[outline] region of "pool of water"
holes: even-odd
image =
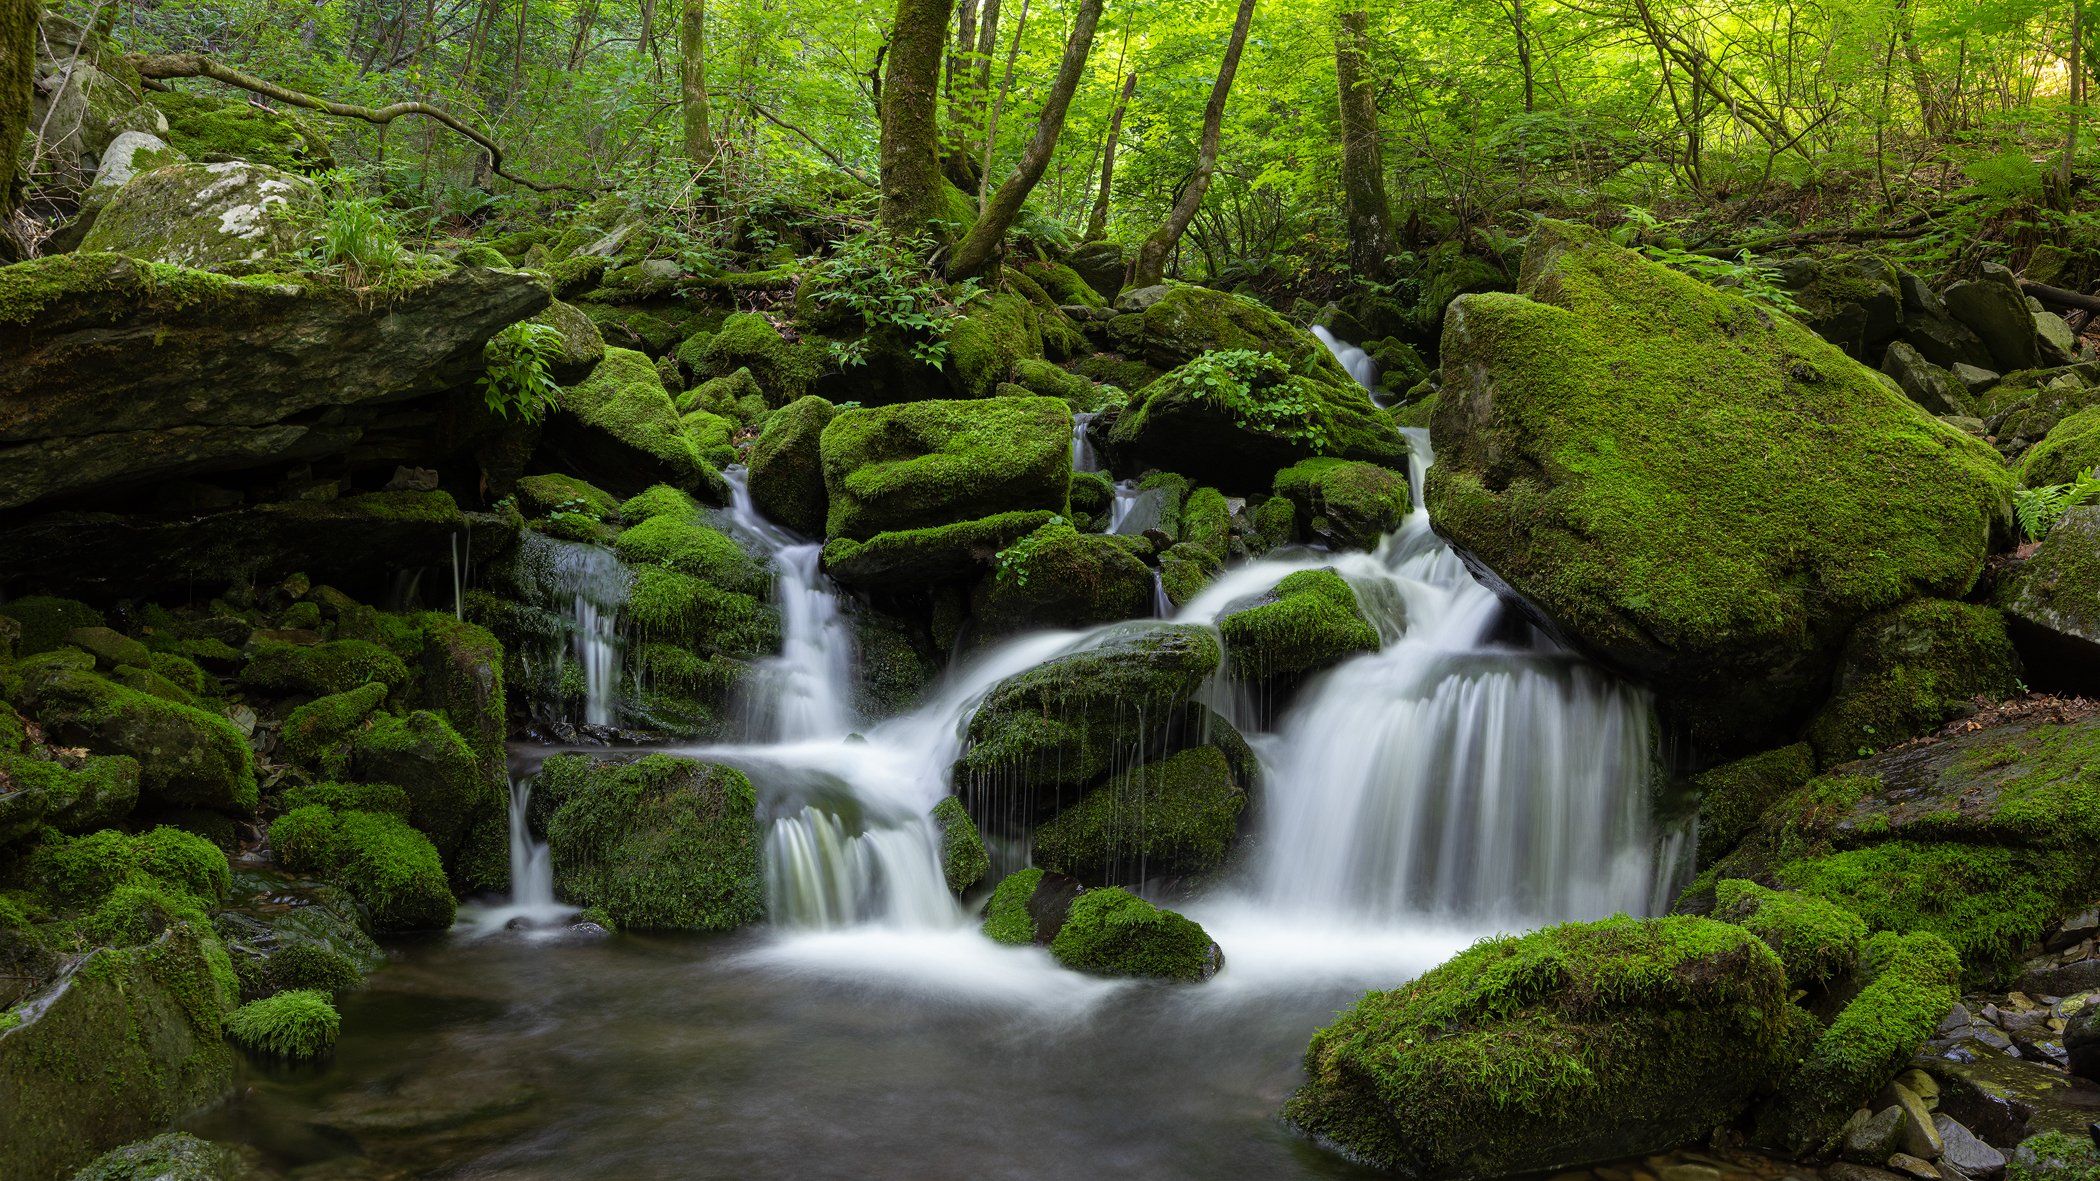
[[[322,1065],[280,1070],[248,1065],[235,1099],[192,1124],[194,1132],[257,1147],[268,1162],[298,1178],[489,1177],[518,1178],[1338,1178],[1370,1175],[1302,1139],[1277,1118],[1310,1034],[1373,983],[1397,985],[1471,939],[1458,932],[1358,939],[1240,923],[1220,910],[1204,917],[1227,950],[1227,971],[1206,985],[1177,987],[1101,981],[1058,970],[1042,950],[999,948],[971,930],[905,932],[873,928],[794,936],[763,929],[719,937],[462,935],[401,946],[365,990],[344,999],[342,1042]]]

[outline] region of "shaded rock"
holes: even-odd
[[[2001,265],[1985,263],[1980,278],[1957,281],[1947,287],[1942,296],[1950,315],[1976,333],[2001,373],[2034,368],[2041,364],[2035,320],[2013,274]]]
[[[1843,649],[1831,698],[1808,728],[1809,741],[1824,765],[1848,761],[1926,732],[1985,703],[2004,699],[2019,690],[2021,667],[2000,614],[1991,608],[1922,598],[1861,621]]]
[[[1330,568],[1294,572],[1253,603],[1221,617],[1219,624],[1234,675],[1245,680],[1289,683],[1359,653],[1376,651],[1381,647],[1379,633],[1364,619],[1352,587]]]
[[[1091,884],[1140,884],[1146,875],[1175,875],[1206,872],[1221,867],[1238,836],[1239,818],[1246,806],[1247,792],[1223,750],[1206,744],[1115,777],[1035,830],[1032,855],[1035,863],[1052,872],[1068,874]]]
[[[643,353],[610,347],[587,379],[562,389],[555,401],[558,412],[542,434],[542,445],[583,477],[618,495],[632,495],[656,484],[667,484],[719,504],[727,502],[727,485],[688,435],[654,364]]]
[[[1729,851],[1754,826],[1765,809],[1793,794],[1814,776],[1816,768],[1812,750],[1804,742],[1755,755],[1703,772],[1691,779],[1689,787],[1699,800],[1700,849],[1699,862],[1702,869]]]
[[[1084,243],[1074,249],[1067,259],[1069,266],[1103,300],[1114,299],[1122,286],[1126,267],[1123,248],[1119,243],[1104,240]]]
[[[1277,473],[1273,487],[1276,496],[1289,498],[1296,511],[1296,519],[1305,521],[1307,534],[1337,549],[1372,549],[1385,536],[1401,526],[1411,507],[1407,476],[1379,465],[1326,458],[1304,460]]]
[[[106,755],[124,755],[138,761],[140,790],[166,803],[247,812],[257,804],[257,789],[250,751],[242,734],[225,717],[142,693],[78,670],[61,670],[34,677],[28,686],[26,706],[56,741]]]
[[[1949,314],[1945,304],[1922,278],[1909,272],[1902,272],[1900,278],[1903,307],[1902,338],[1928,362],[1954,371],[1954,375],[1966,383],[1972,393],[1980,388],[1969,376],[1992,362],[1989,352],[1975,332]]]
[[[1942,1144],[1941,1163],[1973,1181],[1993,1181],[2004,1174],[2007,1162],[2005,1155],[1976,1137],[1968,1128],[1944,1114],[1933,1117],[1933,1125]]]
[[[820,437],[836,413],[830,402],[810,395],[785,405],[770,416],[748,458],[748,484],[754,505],[770,519],[809,538],[824,536],[828,505]]]
[[[133,178],[108,199],[81,244],[82,251],[119,253],[144,260],[209,270],[256,262],[300,248],[310,233],[313,190],[304,179],[265,165],[237,162],[167,164]]]
[[[633,760],[599,760],[567,753],[547,760],[535,785],[554,806],[547,833],[561,895],[573,903],[602,910],[623,929],[725,930],[758,921],[763,915],[756,798],[748,779],[732,768],[657,753]]]
[[[2100,591],[2100,507],[2074,508],[2064,515],[2033,554],[2000,579],[1992,601],[2004,611],[2011,635],[2039,683],[2091,691],[2100,675]]]
[[[881,533],[919,529],[1024,510],[1066,511],[1069,499],[1071,411],[1061,400],[1028,396],[959,401],[936,401],[842,411],[821,431],[821,452],[828,507],[827,533],[832,537],[868,540]]]
[[[1151,548],[1137,539],[1080,533],[1062,519],[1055,519],[998,552],[994,573],[980,583],[972,595],[972,614],[981,637],[990,638],[1033,629],[1082,627],[1150,615],[1154,598],[1154,573],[1137,554]]]
[[[2100,1116],[2100,1091],[2081,1086],[2059,1069],[1998,1053],[1971,1041],[1958,1043],[1920,1062],[1922,1067],[1942,1082],[1940,1113],[1960,1122],[1986,1142],[2002,1148],[2017,1145],[2029,1137],[2049,1132],[2063,1133],[2087,1143],[2087,1127]]]
[[[1928,361],[1911,345],[1899,341],[1889,346],[1880,370],[1894,379],[1911,400],[1936,416],[1969,416],[1973,408],[1967,387],[1952,373]]]
[[[1886,261],[1865,251],[1820,258],[1801,257],[1783,260],[1777,266],[1782,283],[1790,290],[1809,328],[1856,359],[1871,364],[1904,324],[1904,305],[1899,272]]]
[[[1178,283],[1123,294],[1115,303],[1120,314],[1108,327],[1117,352],[1140,358],[1160,370],[1171,370],[1211,351],[1248,350],[1273,354],[1290,372],[1329,383],[1355,384],[1317,341],[1258,301],[1227,292]]]
[[[1877,1165],[1887,1160],[1898,1148],[1904,1113],[1900,1106],[1890,1105],[1871,1115],[1862,1110],[1847,1127],[1842,1138],[1840,1150],[1844,1159],[1858,1164]]]
[[[2082,352],[2078,336],[2061,316],[2049,311],[2036,311],[2033,315],[2041,362],[2045,365],[2067,365],[2079,360]]]
[[[73,1181],[245,1181],[253,1175],[242,1155],[232,1148],[180,1132],[166,1133],[103,1154],[73,1176]]]

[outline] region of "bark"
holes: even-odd
[[[710,124],[710,108],[705,69],[705,0],[683,0],[680,28],[680,54],[682,89],[684,142],[686,155],[696,173],[708,172],[714,163],[715,147]]]
[[[1112,112],[1103,154],[1098,188],[1083,239],[1088,242],[1100,240],[1106,236],[1106,223],[1109,209],[1116,156],[1122,123],[1137,84],[1138,74],[1134,69],[1127,76],[1117,104]]]
[[[1053,154],[1073,96],[1081,80],[1105,0],[1082,0],[1072,32],[1067,40],[1060,66],[1033,134],[1013,172],[985,204],[975,224],[952,256],[948,270],[951,277],[959,279],[984,273],[991,265],[1028,195],[1040,181]]]
[[[978,169],[978,183],[975,187],[981,209],[987,199],[991,183],[990,170],[1000,121],[1006,101],[1012,87],[1014,72],[1029,13],[1029,0],[1022,0],[1022,4],[1012,36],[1000,87],[991,104],[984,126],[981,149],[982,157]]]
[[[1167,262],[1201,204],[1216,169],[1226,103],[1248,31],[1256,0],[1240,0],[1237,16],[1206,108],[1194,173],[1174,203],[1164,223],[1142,243],[1133,268],[1132,287],[1155,286],[1163,280]]]
[[[1510,15],[1515,35],[1516,45],[1523,82],[1524,109],[1528,114],[1535,109],[1535,90],[1534,69],[1523,0],[1511,0]]]
[[[938,103],[941,67],[954,0],[899,0],[881,89],[880,166],[881,198],[878,219],[893,234],[908,238],[923,235],[940,209],[941,183]]]
[[[0,0],[0,253],[6,253],[4,242],[12,237],[4,229],[17,203],[18,184],[28,179],[17,175],[19,153],[27,132],[35,70],[35,47],[39,14],[39,0]]]
[[[538,183],[505,170],[502,150],[489,136],[442,109],[423,102],[407,101],[376,108],[333,101],[283,87],[230,68],[197,54],[130,55],[125,58],[145,79],[208,78],[290,105],[336,116],[359,119],[379,126],[383,137],[385,128],[400,117],[417,114],[434,120],[477,144],[488,153],[490,172],[538,192],[581,191],[574,185]]]
[[[1342,181],[1350,263],[1357,275],[1379,280],[1386,278],[1388,257],[1394,252],[1395,232],[1386,188],[1377,108],[1368,67],[1368,10],[1360,7],[1340,14],[1336,37],[1336,64],[1342,144]]]

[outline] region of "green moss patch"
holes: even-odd
[[[1327,668],[1354,654],[1379,650],[1380,642],[1377,632],[1363,619],[1353,589],[1331,568],[1296,572],[1281,580],[1260,602],[1225,615],[1219,624],[1235,675],[1248,680],[1290,679]]]
[[[456,907],[439,854],[428,838],[399,816],[310,804],[286,812],[270,826],[270,842],[281,864],[291,872],[320,875],[338,883],[367,911],[377,931],[439,930],[452,925]]]
[[[936,526],[1008,512],[1030,510],[1066,511],[1069,496],[1071,412],[1061,400],[1033,397],[1004,397],[967,401],[936,401],[842,411],[821,432],[821,451],[828,501],[828,535],[867,540],[879,533]]]
[[[1142,881],[1147,875],[1200,873],[1220,868],[1234,845],[1247,796],[1221,749],[1200,745],[1114,778],[1036,829],[1032,856],[1041,867],[1094,883]]]
[[[1156,906],[1121,889],[1112,887],[1085,891],[1072,901],[1063,923],[1049,945],[1052,955],[1065,967],[1095,975],[1193,983],[1210,978],[1222,964],[1222,954],[1201,926],[1174,912]]]
[[[244,1048],[261,1055],[295,1060],[318,1057],[332,1049],[340,1032],[340,1017],[328,994],[314,990],[292,990],[244,1004],[229,1017],[226,1028],[229,1036]]]
[[[601,761],[574,754],[548,759],[536,784],[554,804],[547,830],[560,893],[573,904],[602,909],[623,929],[725,930],[758,921],[763,915],[756,796],[743,774],[724,766],[658,754],[626,762]]]

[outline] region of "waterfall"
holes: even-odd
[[[1311,332],[1350,376],[1368,392],[1373,389],[1378,375],[1376,362],[1361,347],[1338,340],[1325,326],[1313,326]]]
[[[564,925],[578,913],[577,908],[562,905],[555,896],[551,855],[547,844],[532,836],[528,816],[533,783],[532,775],[513,775],[510,783],[508,817],[511,896],[507,904],[469,905],[461,908],[460,923],[467,931],[485,933],[493,930],[550,928]]]
[[[1078,412],[1073,415],[1072,443],[1071,448],[1073,472],[1094,472],[1103,470],[1103,466],[1089,438],[1087,432],[1098,414],[1091,412]]]
[[[581,717],[568,720],[599,726],[614,725],[618,719],[622,645],[618,631],[619,616],[633,585],[632,576],[611,552],[599,546],[553,539],[531,530],[520,535],[512,578],[529,604],[551,615],[558,637],[551,651],[521,654],[527,659],[552,660],[554,667],[548,681],[559,686],[566,663],[575,662],[582,682]]]
[[[841,594],[820,568],[822,545],[801,538],[766,519],[753,505],[744,467],[732,467],[724,471],[732,492],[730,522],[769,553],[775,574],[774,597],[782,616],[783,652],[758,664],[746,697],[747,733],[754,737],[792,741],[844,734],[853,723],[850,699],[854,676],[854,643],[850,626],[841,609]]]

